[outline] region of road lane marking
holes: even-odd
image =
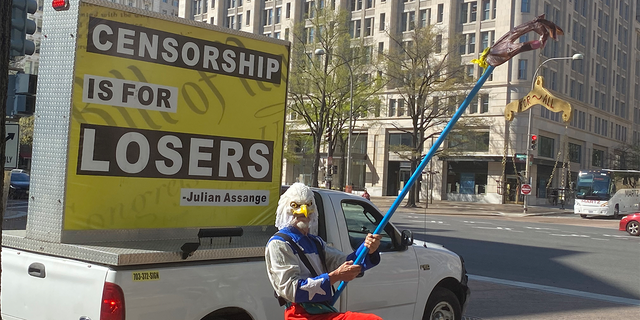
[[[589,235],[573,234],[549,234],[553,236],[568,237],[577,237],[586,238],[590,238],[590,236]]]
[[[487,222],[471,221],[463,220],[464,223],[475,224],[495,224],[492,222]]]
[[[468,275],[469,279],[505,285],[537,290],[559,294],[604,301],[627,305],[640,306],[640,300],[593,293],[581,291],[536,284],[494,278],[475,275]]]
[[[525,226],[526,229],[537,230],[545,230],[558,231],[559,229],[550,228],[546,228],[536,227]]]
[[[503,227],[472,227],[475,228],[479,229],[496,230],[502,230],[514,232],[523,232],[525,231],[515,230],[511,229],[513,228]]]

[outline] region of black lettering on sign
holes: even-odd
[[[89,52],[183,68],[279,84],[281,83],[282,61],[281,56],[235,46],[180,35],[143,27],[98,18],[90,17],[87,39],[87,52]]]
[[[139,281],[147,281],[160,280],[159,271],[145,271],[143,272],[133,272],[132,274],[132,278],[134,282]]]
[[[136,177],[157,178],[268,182],[272,181],[274,141],[234,138],[128,128],[86,124],[81,124],[80,130],[79,151],[76,174],[83,175]]]

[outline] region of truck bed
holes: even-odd
[[[186,243],[200,243],[198,249],[190,256],[185,259],[189,261],[212,260],[239,258],[260,257],[264,256],[265,245],[270,237],[277,231],[274,227],[243,227],[243,235],[237,237],[203,238],[199,241],[195,238],[189,239],[176,239],[141,241],[128,241],[100,242],[89,244],[70,244],[48,242],[26,238],[26,230],[11,230],[3,231],[2,245],[8,247],[38,253],[57,256],[110,266],[124,266],[163,263],[177,262],[184,261],[181,247]]]

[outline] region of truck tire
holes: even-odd
[[[423,320],[462,320],[462,315],[461,306],[457,298],[453,292],[446,288],[436,287],[428,299],[423,317]]]

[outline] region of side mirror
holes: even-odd
[[[412,245],[414,241],[414,237],[412,231],[410,230],[406,230],[406,229],[401,231],[401,244],[403,247],[407,247]]]

